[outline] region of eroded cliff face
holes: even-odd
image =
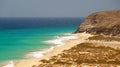
[[[88,32],[86,33],[99,34],[109,35],[116,36],[120,36],[120,10],[111,10],[113,11],[109,11],[97,12],[92,14],[88,16],[85,20],[80,26],[79,29],[74,33]]]

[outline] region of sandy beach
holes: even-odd
[[[15,67],[32,67],[33,65],[37,65],[41,63],[39,62],[41,58],[42,59],[49,59],[51,57],[59,54],[63,52],[62,51],[72,48],[72,47],[77,45],[78,44],[85,42],[87,38],[91,37],[92,35],[85,33],[81,33],[77,34],[74,35],[77,35],[78,38],[77,39],[73,39],[66,41],[67,42],[63,45],[58,47],[56,47],[52,50],[47,53],[42,57],[37,59],[27,59],[18,61],[15,65]]]

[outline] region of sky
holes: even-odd
[[[100,11],[111,10],[120,10],[120,0],[0,0],[0,17],[85,17],[91,13]]]

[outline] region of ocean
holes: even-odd
[[[7,62],[13,60],[18,60],[30,58],[37,58],[42,57],[44,53],[50,50],[56,46],[62,44],[61,40],[62,41],[67,38],[64,37],[71,38],[71,33],[75,32],[75,31],[79,26],[84,19],[85,18],[0,18],[0,63]]]

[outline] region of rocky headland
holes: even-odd
[[[90,14],[80,26],[76,32],[74,33],[88,32],[86,33],[97,34],[101,34],[115,36],[120,36],[120,10],[113,10],[109,11],[106,11],[98,12]]]

